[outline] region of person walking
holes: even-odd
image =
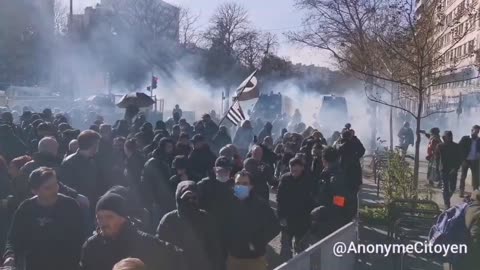
[[[465,187],[465,182],[469,168],[472,175],[472,186],[474,191],[479,188],[480,177],[479,173],[480,161],[480,143],[478,135],[480,131],[480,126],[476,125],[472,127],[471,136],[465,136],[461,138],[459,144],[462,149],[463,155],[463,162],[461,166],[460,189],[460,197],[464,197]]]
[[[450,200],[456,188],[458,171],[461,164],[462,157],[461,154],[461,149],[459,145],[453,141],[453,133],[450,131],[445,131],[443,137],[443,143],[438,145],[438,153],[440,157],[441,165],[441,175],[443,183],[443,196],[444,202],[446,209],[450,208]]]
[[[402,151],[403,156],[407,153],[409,145],[413,146],[414,142],[414,134],[409,122],[405,122],[403,126],[399,131],[398,133],[399,143],[400,148]]]
[[[174,246],[139,230],[129,221],[127,208],[125,199],[121,196],[113,193],[108,193],[100,198],[96,206],[96,216],[98,228],[94,235],[87,240],[83,246],[81,256],[80,265],[80,269],[85,270],[111,270],[115,264],[123,259],[131,257],[140,259],[144,263],[147,270],[164,269],[183,269],[180,250]]]
[[[77,269],[81,247],[85,235],[84,224],[80,207],[73,199],[58,193],[59,188],[55,170],[45,167],[40,167],[32,172],[29,179],[29,185],[35,196],[24,201],[15,212],[7,240],[4,258],[4,266],[16,266],[24,255],[26,270],[42,270],[49,269],[54,270]]]
[[[433,186],[436,182],[440,188],[441,185],[440,178],[440,159],[438,155],[437,149],[438,145],[442,142],[440,136],[440,130],[437,128],[433,128],[430,130],[430,134],[425,134],[429,141],[427,152],[427,156],[426,158],[428,162],[428,166],[427,177],[429,184]]]
[[[157,229],[156,234],[158,238],[167,242],[174,244],[183,250],[185,255],[185,259],[188,265],[188,269],[195,270],[219,270],[221,267],[221,255],[219,239],[215,222],[212,216],[205,211],[199,208],[199,199],[197,186],[195,182],[191,181],[182,181],[177,185],[176,193],[177,209],[165,215],[160,222]]]
[[[285,258],[292,258],[292,241],[295,239],[294,249],[297,242],[304,237],[310,226],[310,213],[314,207],[314,183],[310,177],[305,172],[305,166],[304,161],[300,158],[294,158],[290,160],[290,172],[281,176],[277,194],[277,211],[278,217],[282,226],[281,249],[281,255]]]
[[[235,176],[234,199],[227,218],[226,233],[226,239],[228,256],[227,263],[227,270],[267,270],[267,262],[265,257],[267,244],[280,232],[279,223],[275,215],[268,202],[251,193],[253,187],[250,175],[245,171],[241,171]]]

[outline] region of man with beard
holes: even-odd
[[[96,233],[86,241],[83,247],[80,265],[82,270],[111,270],[115,264],[123,259],[130,257],[137,258],[144,262],[146,269],[185,269],[178,266],[183,262],[178,256],[178,250],[173,246],[137,229],[134,225],[129,222],[127,211],[126,203],[124,198],[114,193],[108,193],[101,197],[96,206],[96,214],[97,222],[99,227]]]
[[[79,135],[78,140],[79,148],[77,152],[65,158],[59,170],[59,178],[68,186],[73,188],[87,197],[92,205],[94,205],[102,191],[106,191],[108,188],[103,182],[99,181],[97,166],[94,160],[94,158],[98,151],[101,136],[96,132],[89,130],[83,132]]]
[[[248,269],[263,270],[267,270],[267,262],[265,257],[267,244],[280,233],[280,227],[277,219],[273,211],[268,202],[250,193],[253,187],[251,179],[247,171],[240,171],[235,178],[235,184],[233,193],[235,197],[232,203],[231,209],[227,218],[226,233],[226,240],[228,256],[227,263],[227,270],[243,270]]]
[[[153,152],[152,157],[146,162],[143,173],[142,182],[145,187],[147,204],[147,208],[152,212],[152,220],[155,225],[165,214],[175,209],[175,199],[171,190],[169,180],[172,174],[170,168],[172,160],[171,159],[174,150],[172,141],[166,138],[162,138],[157,149]]]
[[[297,251],[296,242],[301,240],[310,227],[310,213],[314,206],[314,184],[311,178],[309,178],[305,172],[305,167],[304,162],[301,158],[295,157],[289,162],[290,172],[282,175],[278,189],[277,198],[277,211],[278,217],[282,226],[281,249],[281,255],[285,258],[291,258],[292,254],[292,242],[295,237],[295,248]]]
[[[463,155],[463,162],[461,167],[460,190],[460,197],[464,197],[465,186],[465,182],[467,174],[469,169],[471,170],[472,178],[472,184],[473,190],[479,189],[480,175],[479,171],[480,149],[480,142],[478,138],[478,135],[480,131],[480,126],[474,125],[471,131],[471,136],[465,136],[460,140],[459,144],[462,149]]]
[[[72,199],[58,193],[59,186],[54,169],[42,167],[32,172],[30,176],[29,183],[31,189],[35,196],[23,202],[16,211],[14,215],[6,246],[4,266],[13,266],[25,256],[26,270],[41,270],[48,269],[55,270],[76,269],[78,264],[81,246],[84,235],[82,215],[78,204]]]
[[[210,148],[205,139],[202,135],[197,134],[193,137],[192,141],[193,145],[193,150],[189,156],[189,174],[192,178],[193,181],[197,182],[206,177],[213,176],[213,168],[215,164],[216,156],[211,152]]]
[[[221,253],[216,225],[213,218],[206,212],[199,208],[199,200],[197,186],[194,181],[184,181],[179,183],[176,190],[176,195],[177,209],[165,215],[160,222],[157,229],[157,238],[173,244],[184,250],[185,259],[188,265],[188,269],[195,270],[219,270],[221,265]]]

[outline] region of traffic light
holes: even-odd
[[[152,90],[157,88],[157,86],[158,78],[154,76],[152,76],[151,87]]]

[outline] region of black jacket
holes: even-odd
[[[353,190],[358,190],[363,181],[362,176],[362,171],[360,162],[360,158],[362,158],[366,151],[363,145],[357,137],[354,137],[350,140],[341,140],[338,146],[338,150],[340,155],[341,165],[345,171],[347,175],[346,176],[349,182],[349,187]]]
[[[230,205],[234,199],[233,194],[233,181],[231,180],[226,183],[222,183],[214,178],[209,177],[202,180],[197,184],[199,193],[200,208],[205,210],[214,217],[219,228],[224,228],[225,220],[229,210]]]
[[[236,258],[245,259],[251,259],[260,257],[265,255],[268,243],[279,234],[280,230],[279,222],[270,206],[268,202],[256,196],[250,196],[244,200],[233,199],[232,206],[227,219],[226,234],[226,238],[227,250],[230,255]],[[250,248],[250,243],[253,247],[253,249]]]
[[[441,143],[438,147],[438,151],[440,155],[442,170],[443,171],[448,173],[449,172],[453,170],[457,171],[459,168],[463,160],[462,157],[462,152],[460,147],[458,143],[452,142],[448,142],[450,143]]]
[[[94,159],[90,159],[81,155],[78,152],[71,155],[66,158],[61,165],[58,176],[61,181],[68,186],[75,189],[75,190],[89,199],[91,205],[94,206],[99,197],[108,189],[101,180],[99,182],[98,175],[97,166]]]
[[[125,225],[127,226],[116,240],[106,238],[99,234],[95,234],[87,240],[83,246],[80,267],[83,270],[111,270],[115,264],[123,259],[131,257],[140,259],[146,266],[146,270],[169,269],[186,269],[181,266],[183,259],[179,250],[172,245],[157,239],[151,235],[140,231],[131,225]]]
[[[141,182],[142,174],[144,167],[146,161],[144,156],[139,152],[135,152],[132,156],[127,158],[126,161],[125,175],[130,187],[134,190],[137,196],[139,196],[145,192],[142,188]]]
[[[221,263],[221,255],[219,237],[213,217],[203,210],[199,209],[193,209],[182,202],[181,197],[187,190],[196,190],[196,185],[192,184],[194,182],[182,182],[178,187],[176,191],[177,209],[165,215],[160,222],[157,229],[157,237],[160,239],[176,245],[184,251],[186,261],[189,269],[194,270],[213,270],[220,269]]]
[[[24,155],[28,152],[27,146],[21,140],[21,139],[14,135],[14,134],[10,132],[8,133],[0,133],[0,154],[4,157],[7,162],[9,162],[15,158]]]
[[[26,177],[27,182],[31,173],[35,170],[41,167],[48,167],[54,169],[58,176],[61,163],[61,160],[47,153],[42,153],[38,152],[33,154],[33,160],[25,164],[20,170],[21,174],[20,177]],[[68,196],[75,199],[78,195],[78,192],[74,189],[67,186],[61,182],[59,182],[59,192]],[[57,180],[62,181],[62,178]]]
[[[280,220],[285,219],[287,223],[287,230],[291,233],[306,231],[310,224],[310,213],[313,209],[315,205],[314,198],[314,181],[306,174],[297,179],[296,179],[289,173],[285,173],[280,179],[277,195],[277,213]]]
[[[472,143],[472,139],[471,136],[466,136],[462,137],[459,143],[460,146],[462,151],[462,159],[465,160],[466,160],[470,152]],[[478,137],[476,146],[477,150],[477,156],[480,156],[480,140]]]
[[[144,185],[144,190],[148,192],[145,195],[145,196],[149,205],[154,202],[160,206],[162,215],[167,213],[175,209],[175,199],[170,186],[169,180],[171,176],[170,167],[164,160],[157,158],[151,158],[146,162],[143,173],[142,178],[142,185]]]
[[[209,148],[205,148],[201,149],[194,149],[191,153],[188,159],[189,166],[188,170],[189,174],[192,178],[193,181],[197,182],[206,177],[213,176],[213,167],[215,166],[215,162],[217,157],[211,152]]]
[[[6,250],[4,258],[14,256],[18,262],[22,256],[26,256],[26,270],[42,270],[49,269],[54,270],[77,269],[82,242],[85,234],[82,224],[84,224],[81,211],[77,203],[72,199],[63,195],[59,194],[58,200],[53,207],[47,208],[40,206],[36,201],[36,197],[24,201],[16,211],[14,215],[6,246]]]

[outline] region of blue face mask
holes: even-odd
[[[235,185],[234,188],[234,194],[238,199],[243,200],[247,198],[249,196],[250,190],[248,186],[240,185]]]

